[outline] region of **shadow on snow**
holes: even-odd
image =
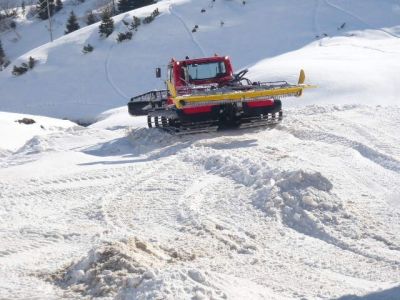
[[[366,295],[362,296],[350,295],[346,295],[339,298],[333,299],[331,300],[399,300],[400,298],[400,286],[397,286],[392,288],[376,292],[370,293]]]
[[[99,157],[119,156],[125,159],[119,160],[105,160],[78,164],[82,166],[102,164],[107,165],[146,162],[174,155],[182,150],[190,147],[194,144],[200,142],[200,146],[209,147],[218,150],[225,150],[257,146],[257,139],[249,139],[221,141],[213,141],[213,138],[237,136],[253,132],[261,129],[245,129],[246,131],[240,129],[236,130],[225,130],[221,132],[179,136],[172,135],[161,130],[156,129],[140,128],[133,131],[126,136],[93,146],[83,150],[83,153]],[[202,140],[208,140],[203,143]]]

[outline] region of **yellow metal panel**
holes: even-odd
[[[172,82],[170,81],[166,81],[169,92],[171,96],[171,97],[175,98],[177,95],[176,89]]]
[[[173,99],[175,104],[178,109],[182,108],[184,103],[187,104],[201,102],[210,102],[210,104],[215,101],[237,101],[256,98],[269,97],[275,97],[289,95],[301,95],[302,89],[309,87],[304,85],[305,86],[295,86],[284,88],[273,89],[269,90],[255,91],[241,91],[229,93],[210,95],[181,96],[176,97]]]
[[[298,97],[302,95],[303,90],[307,88],[314,88],[315,86],[308,85],[304,84],[305,78],[305,71],[301,69],[298,81],[298,85],[286,87],[261,90],[235,91],[227,93],[216,94],[202,95],[197,95],[177,96],[177,93],[175,87],[171,82],[167,81],[168,88],[171,94],[174,103],[177,108],[180,109],[186,105],[194,105],[198,102],[200,106],[204,103],[216,103],[221,101],[226,102],[232,101],[233,102],[244,101],[253,99],[270,97],[272,98],[276,98],[288,96],[294,96]]]
[[[304,84],[305,80],[305,73],[303,69],[300,71],[300,73],[298,82],[299,86],[300,84]]]

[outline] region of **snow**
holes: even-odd
[[[164,2],[114,17],[118,30],[107,40],[99,39],[96,23],[45,45],[22,40],[14,44],[15,64],[31,56],[41,59],[39,65],[21,77],[12,77],[9,67],[0,74],[0,298],[9,299],[286,299],[400,299],[400,135],[399,78],[400,34],[398,1],[351,0],[286,1],[248,0],[244,6],[241,1],[174,0]],[[177,137],[147,126],[145,117],[129,117],[125,105],[130,96],[155,88],[163,88],[162,82],[152,76],[154,68],[164,66],[171,57],[198,56],[215,53],[230,55],[237,69],[249,67],[249,77],[255,80],[285,80],[296,82],[300,68],[306,70],[307,82],[319,87],[305,91],[304,97],[284,100],[284,121],[274,128],[244,129]],[[149,14],[157,6],[162,13],[153,23],[141,26],[130,42],[116,44],[115,35],[125,27],[120,20]],[[20,26],[21,35],[41,36],[40,22]],[[87,0],[75,12],[81,16],[95,2]],[[80,49],[89,42],[95,47],[94,53],[83,55]],[[89,126],[80,126],[71,121],[95,122]],[[36,120],[34,124],[17,123],[24,118]],[[196,23],[200,30],[192,35],[191,30]]]
[[[14,152],[24,145],[27,141],[34,138],[38,139],[42,136],[52,133],[59,132],[71,127],[76,126],[76,124],[66,120],[62,120],[40,116],[25,115],[21,114],[0,112],[0,125],[1,131],[0,148],[0,152],[5,151],[10,151]],[[28,118],[34,120],[35,124],[30,124],[18,123],[24,118]]]

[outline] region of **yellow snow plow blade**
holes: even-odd
[[[304,84],[305,78],[305,74],[303,70],[301,70],[297,85],[275,86],[265,86],[265,88],[258,88],[246,90],[234,90],[226,92],[222,91],[218,92],[218,88],[215,93],[210,93],[195,95],[188,95],[172,97],[173,101],[177,108],[196,106],[215,104],[215,105],[228,103],[257,101],[261,99],[270,98],[278,99],[280,98],[294,96],[298,97],[302,95],[303,89],[316,87],[310,85]],[[172,84],[168,85],[172,96],[176,93],[175,89]]]

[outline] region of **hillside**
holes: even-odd
[[[182,58],[186,56],[195,57],[217,53],[230,56],[237,70],[246,67],[250,69],[249,77],[255,80],[271,80],[280,79],[295,81],[300,68],[305,68],[309,81],[321,88],[306,95],[300,104],[322,103],[341,104],[350,102],[357,103],[387,104],[396,102],[399,86],[399,79],[396,72],[399,66],[399,5],[396,0],[383,2],[354,0],[351,5],[346,1],[307,1],[299,5],[297,1],[247,1],[244,6],[241,1],[193,1],[176,0],[166,1],[115,17],[116,28],[113,34],[105,40],[99,37],[97,24],[87,27],[30,51],[13,63],[17,65],[31,56],[39,60],[39,64],[35,69],[20,77],[14,77],[11,73],[11,66],[5,71],[0,73],[0,88],[2,92],[0,110],[44,115],[83,121],[93,121],[96,115],[108,109],[125,105],[130,97],[149,90],[164,87],[163,82],[154,77],[154,67],[164,67],[172,57]],[[131,21],[133,15],[140,17],[148,16],[157,6],[161,14],[153,23],[141,26],[131,41],[117,44],[116,35],[127,30],[121,20]],[[96,50],[86,55],[82,53],[83,46],[90,43]],[[192,35],[192,29],[197,23],[199,30]],[[207,11],[201,14],[203,7]],[[339,28],[345,23],[344,29]]]
[[[396,0],[325,0],[307,1],[285,0],[246,0],[246,4],[235,0],[164,0],[154,5],[114,17],[117,30],[107,39],[99,39],[98,23],[21,54],[16,63],[33,56],[39,60],[38,66],[21,76],[12,76],[9,68],[0,74],[0,299],[265,299],[400,300],[400,109],[398,97],[400,90],[400,3]],[[146,117],[130,117],[125,106],[130,96],[156,88],[163,88],[163,81],[154,77],[154,68],[165,67],[170,58],[196,57],[216,53],[230,55],[236,69],[250,68],[249,77],[255,80],[285,80],[295,82],[301,67],[306,71],[308,83],[318,85],[299,98],[283,100],[285,118],[277,127],[231,130],[187,136],[175,136],[159,130],[146,128]],[[148,16],[156,7],[162,12],[152,23],[141,25],[130,41],[116,43],[116,35],[127,29],[122,20]],[[83,54],[82,47],[90,42],[94,47],[93,53]],[[17,121],[25,117],[36,122],[28,126]],[[69,120],[94,123],[86,127],[77,125]],[[196,24],[200,27],[193,34],[192,29]]]
[[[29,5],[30,1],[25,1],[25,11],[20,7],[20,3],[14,3],[17,7],[17,17],[13,19],[17,25],[15,29],[9,28],[0,33],[1,39],[8,58],[12,63],[22,55],[29,51],[49,42],[50,40],[49,25],[48,20],[41,20],[38,16],[39,12],[36,8],[37,1],[32,1],[33,5]],[[86,26],[87,14],[90,10],[95,14],[98,19],[101,10],[106,7],[105,1],[87,0],[83,1],[77,0],[64,0],[62,9],[54,14],[52,18],[52,36],[54,40],[64,36],[66,27],[67,20],[72,10],[77,16],[78,22],[81,27]],[[5,4],[3,7],[12,6],[11,1],[3,0],[0,4]]]

